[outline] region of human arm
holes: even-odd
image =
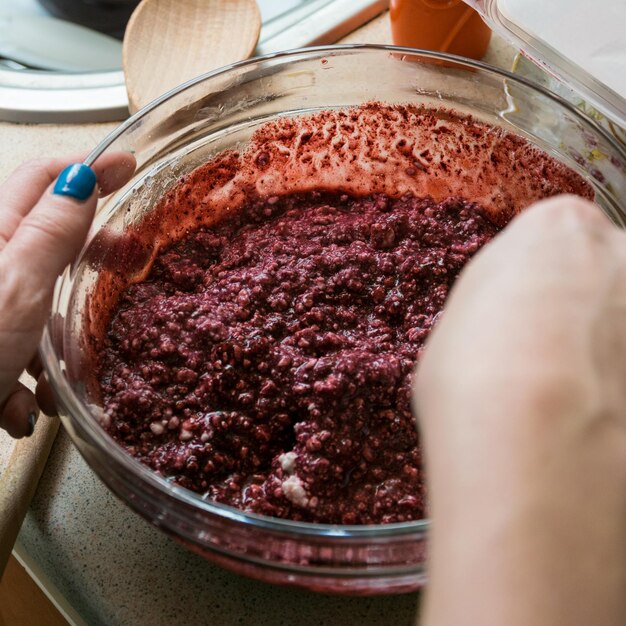
[[[598,208],[578,198],[567,196],[544,201],[524,212],[472,261],[455,286],[440,322],[430,338],[416,375],[415,402],[426,453],[432,526],[429,549],[429,583],[423,615],[425,626],[453,625],[618,626],[626,617],[626,234],[610,224]]]

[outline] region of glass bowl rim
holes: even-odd
[[[396,538],[424,532],[430,525],[429,519],[385,524],[363,525],[337,525],[295,521],[246,512],[227,505],[209,501],[194,492],[178,486],[158,474],[127,453],[111,439],[85,404],[79,400],[63,373],[52,339],[52,316],[46,324],[40,345],[40,355],[52,387],[69,415],[89,437],[88,443],[113,460],[124,470],[166,497],[214,516],[272,532],[286,532],[294,536],[332,537],[348,539],[373,539]],[[173,97],[198,84],[237,69],[256,66],[270,60],[307,59],[326,54],[330,56],[338,54],[377,51],[451,62],[455,65],[481,71],[514,82],[540,94],[565,108],[585,125],[590,126],[622,156],[626,159],[626,151],[595,121],[561,97],[525,78],[486,63],[451,54],[398,46],[374,44],[340,44],[295,49],[273,53],[227,65],[189,80],[172,89],[142,108],[108,134],[85,158],[84,163],[91,166],[112,143],[148,114]],[[85,246],[76,260],[57,281],[55,303],[63,292],[71,291],[73,274],[79,266],[87,246]]]
[[[378,51],[423,57],[476,69],[508,79],[539,93],[567,109],[584,123],[592,126],[595,131],[601,134],[622,157],[626,159],[626,149],[622,146],[596,121],[567,100],[543,86],[525,77],[481,61],[443,52],[384,44],[356,44],[338,44],[306,47],[271,53],[226,65],[193,78],[169,90],[140,109],[119,125],[97,144],[83,161],[87,165],[91,166],[108,147],[129,128],[151,111],[185,90],[208,79],[225,74],[232,70],[257,65],[270,60],[300,57],[313,58],[321,53],[338,53],[356,51]]]

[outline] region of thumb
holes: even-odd
[[[21,221],[17,229],[2,252],[13,269],[23,282],[33,294],[51,294],[56,278],[75,257],[83,244],[93,218],[97,201],[96,186],[96,175],[90,167],[81,163],[76,163],[65,168],[60,174],[53,186],[49,187],[32,209]],[[17,313],[26,314],[26,310]]]
[[[49,309],[56,278],[74,258],[84,241],[94,214],[97,198],[95,191],[96,176],[87,165],[74,164],[62,171],[55,184],[48,189],[28,214],[23,217],[8,243],[0,252],[0,406],[20,373],[24,369],[36,350]]]

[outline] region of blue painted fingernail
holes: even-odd
[[[79,200],[86,200],[92,193],[96,184],[96,175],[90,167],[82,163],[76,163],[65,168],[60,174],[54,186],[53,193],[59,195],[71,196]]]
[[[38,416],[35,412],[31,412],[28,416],[28,431],[26,435],[28,437],[30,437],[34,432],[34,431]]]

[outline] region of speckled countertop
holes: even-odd
[[[131,511],[111,494],[90,469],[61,428],[19,538],[18,553],[37,574],[51,583],[70,606],[69,610],[76,622],[92,625],[203,624],[221,626],[248,624],[275,626],[389,625],[400,626],[414,623],[419,594],[369,598],[347,598],[321,595],[301,590],[265,584],[230,573],[185,550]],[[89,150],[114,128],[115,124],[51,125],[27,125],[0,123],[0,135],[4,148],[0,153],[0,181],[7,177],[14,167],[24,160],[44,156],[81,153]],[[345,42],[387,43],[391,41],[387,14],[346,37]],[[484,60],[510,69],[515,50],[495,36]],[[0,472],[6,464],[12,448],[12,439],[0,432]]]

